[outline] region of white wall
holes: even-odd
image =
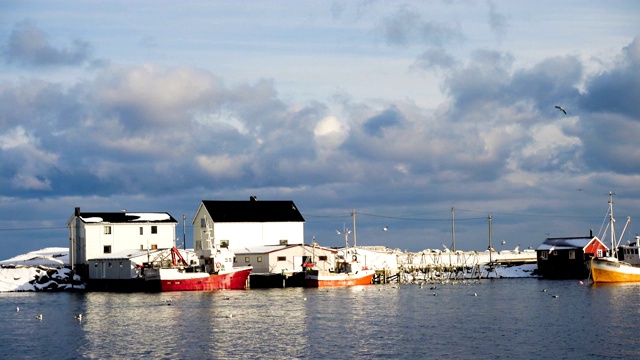
[[[114,224],[104,223],[88,223],[84,225],[85,229],[86,249],[86,260],[104,255],[104,246],[111,245],[111,253],[130,249],[134,250],[145,249],[150,249],[154,244],[159,248],[169,248],[174,246],[175,236],[175,224],[157,223]],[[111,226],[111,234],[104,234],[104,226]],[[157,233],[152,235],[151,230],[151,226],[157,226]],[[143,227],[143,234],[140,236],[140,227]]]

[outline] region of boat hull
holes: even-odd
[[[157,289],[162,292],[179,291],[210,291],[228,289],[239,290],[246,289],[248,283],[247,280],[252,270],[251,266],[243,268],[235,268],[228,272],[215,274],[182,272],[178,269],[168,268],[170,269],[160,269],[156,277],[152,276],[148,281],[150,286]]]
[[[634,282],[640,282],[640,268],[627,263],[614,260],[600,259],[591,259],[590,266],[591,278],[594,283],[611,283]]]
[[[305,287],[333,287],[344,286],[367,285],[371,285],[375,270],[362,270],[355,273],[333,273],[321,271],[311,271],[306,274],[305,279]]]

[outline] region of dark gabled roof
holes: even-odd
[[[564,237],[560,238],[546,238],[544,242],[535,250],[539,251],[557,250],[578,249],[583,249],[595,238],[591,237]]]
[[[178,223],[169,213],[163,212],[87,212],[80,212],[79,216],[82,221],[86,223],[104,222],[109,223]]]
[[[298,210],[293,201],[265,201],[261,200],[239,201],[229,201],[203,200],[202,203],[214,222],[305,222],[304,218]]]

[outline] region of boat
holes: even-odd
[[[337,267],[336,271],[330,271],[313,269],[309,270],[305,273],[305,287],[327,287],[344,286],[367,285],[371,284],[375,271],[364,266],[357,260],[357,255],[354,255],[355,260],[346,261],[342,260],[337,260]]]
[[[175,246],[171,248],[169,252],[165,252],[159,260],[150,262],[144,269],[144,278],[148,290],[165,292],[172,291],[208,291],[228,289],[246,289],[248,285],[248,278],[253,268],[250,266],[234,267],[233,263],[235,254],[226,247],[221,247],[219,243],[215,241],[211,235],[211,228],[207,223],[207,239],[203,248],[195,251],[197,259],[187,262]]]
[[[612,193],[610,193],[609,208],[609,224],[611,235],[611,249],[605,257],[595,257],[591,259],[589,264],[590,272],[590,276],[594,284],[611,283],[636,282],[640,282],[640,257],[639,253],[640,243],[640,237],[635,236],[635,243],[631,242],[625,245],[620,245],[620,240],[616,241],[614,229],[614,225]],[[631,219],[627,217],[627,223],[622,233],[623,235]],[[621,234],[620,239],[623,239]]]
[[[345,230],[345,246],[343,255],[339,255],[336,264],[335,271],[330,271],[315,269],[311,268],[305,272],[304,286],[313,288],[320,287],[352,286],[359,285],[370,285],[375,274],[375,270],[369,268],[361,262],[361,258],[357,251],[357,247],[349,247],[348,240],[348,235],[351,231]]]

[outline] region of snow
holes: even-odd
[[[60,247],[55,248],[47,248],[14,257],[8,260],[0,261],[0,292],[34,291],[47,290],[53,290],[84,289],[84,285],[78,275],[72,274],[71,269],[63,267],[69,263],[68,248]]]
[[[104,220],[100,217],[89,217],[85,218],[81,216],[79,217],[86,223],[98,223],[103,221]]]
[[[128,213],[125,215],[130,216],[137,216],[140,218],[135,220],[133,221],[160,221],[169,220],[170,216],[166,213]]]

